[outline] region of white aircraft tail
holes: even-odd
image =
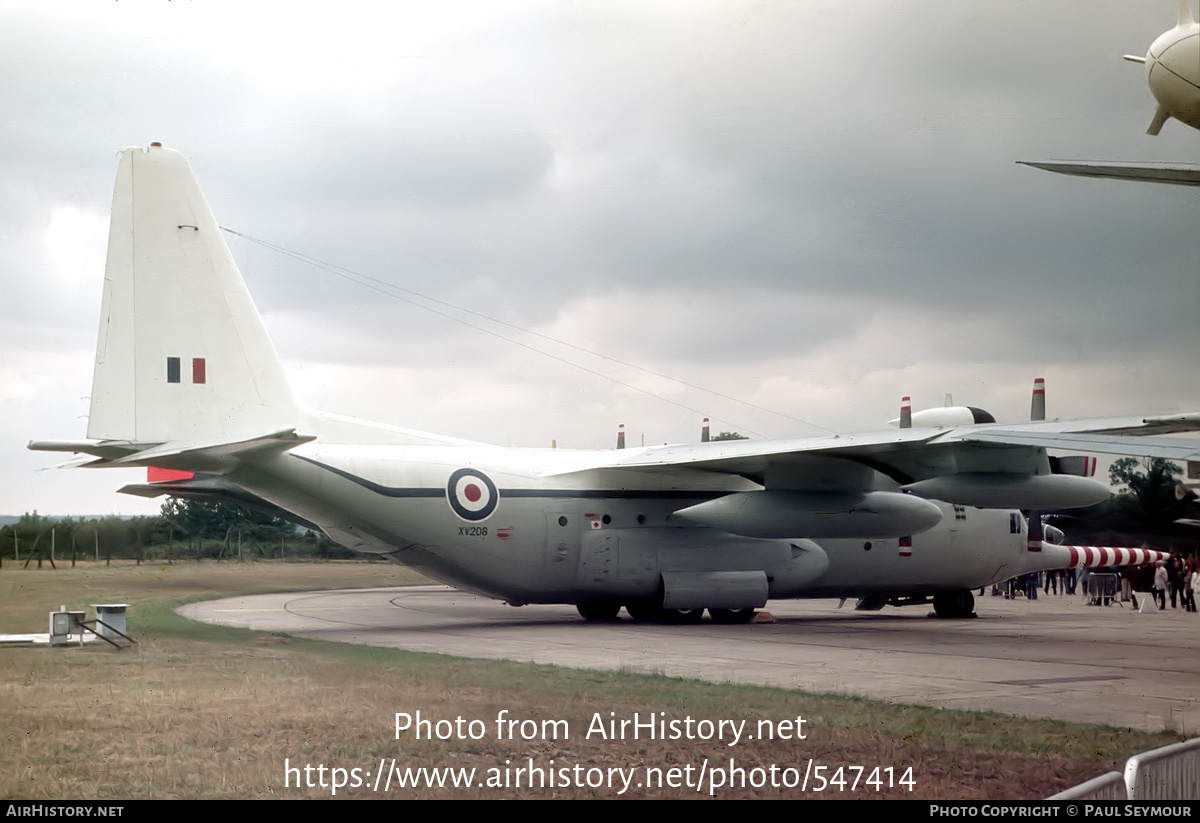
[[[135,146],[123,151],[115,187],[87,437],[97,440],[142,443],[205,444],[235,442],[299,426],[304,419],[257,311],[187,160],[180,153],[152,143],[148,151]]]

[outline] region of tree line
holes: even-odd
[[[1067,542],[1079,545],[1103,545],[1138,547],[1145,543],[1155,548],[1183,554],[1195,554],[1200,543],[1200,528],[1179,521],[1196,519],[1200,514],[1200,508],[1194,499],[1176,493],[1183,472],[1177,463],[1163,459],[1140,459],[1125,457],[1113,462],[1109,470],[1109,481],[1119,492],[1098,506],[1070,512],[1057,523],[1067,535]]]
[[[184,559],[258,559],[281,558],[342,559],[360,556],[313,530],[299,529],[290,521],[234,503],[191,499],[171,499],[163,504],[158,515],[126,517],[112,516],[96,518],[50,517],[33,512],[23,514],[16,523],[0,528],[0,563],[69,563],[73,560],[104,561],[114,559],[149,561]]]

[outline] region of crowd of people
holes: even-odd
[[[1165,610],[1168,594],[1172,608],[1182,608],[1186,611],[1197,612],[1195,591],[1200,588],[1200,561],[1194,555],[1186,559],[1177,555],[1151,565],[1053,570],[1022,575],[992,587],[992,595],[1011,599],[1022,595],[1031,600],[1036,599],[1040,589],[1043,594],[1070,595],[1080,593],[1091,602],[1106,605],[1119,598],[1120,602],[1131,602],[1136,608],[1138,593],[1150,595],[1158,609]]]

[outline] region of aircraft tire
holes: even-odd
[[[700,622],[704,613],[704,608],[695,608],[693,609],[669,609],[661,611],[665,622],[677,624],[695,624]]]
[[[688,609],[664,609],[646,602],[627,603],[625,607],[633,619],[638,622],[666,624],[692,624],[697,623],[703,618],[704,608]]]
[[[933,601],[934,609],[937,616],[944,619],[958,619],[971,617],[974,612],[974,597],[972,591],[964,589],[957,592],[938,594],[934,596]]]
[[[719,624],[731,625],[736,624],[744,624],[749,622],[753,619],[755,612],[755,608],[727,609],[714,609],[710,608],[708,611],[713,622]]]
[[[612,622],[617,619],[621,607],[619,603],[608,601],[590,601],[576,604],[577,611],[584,620],[591,622]]]

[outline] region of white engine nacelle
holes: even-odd
[[[919,410],[911,413],[911,427],[948,427],[986,423],[997,423],[996,419],[988,412],[979,408],[964,406],[945,406]],[[889,421],[889,425],[900,426],[900,418]]]

